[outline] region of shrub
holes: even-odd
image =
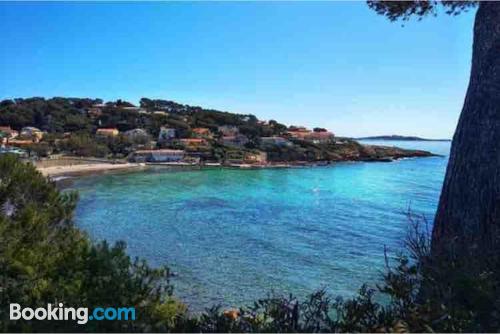
[[[147,331],[156,330],[155,323],[163,329],[175,322],[176,306],[182,314],[182,305],[171,302],[172,287],[169,283],[169,272],[167,268],[151,269],[146,262],[137,259],[133,260],[126,254],[124,242],[110,246],[105,242],[92,244],[87,236],[73,225],[72,218],[77,199],[77,193],[60,193],[52,182],[45,178],[30,164],[24,164],[12,155],[1,155],[0,160],[0,267],[0,323],[0,331]],[[23,306],[35,307],[58,302],[77,307],[112,306],[136,307],[137,321],[107,321],[89,322],[83,326],[71,321],[10,321],[7,305],[17,302]]]

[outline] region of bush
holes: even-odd
[[[344,300],[340,298],[333,298],[323,291],[318,291],[302,301],[292,296],[271,296],[257,302],[251,307],[246,307],[228,312],[216,307],[209,309],[197,319],[196,330],[207,332],[498,332],[500,328],[500,315],[499,278],[500,258],[496,244],[499,236],[493,236],[490,243],[478,247],[478,251],[488,256],[479,256],[457,252],[453,258],[444,259],[431,256],[430,234],[427,229],[421,229],[423,220],[410,215],[410,232],[406,241],[409,253],[398,255],[392,267],[387,259],[387,268],[382,284],[373,289],[363,286],[355,298]]]
[[[0,331],[147,331],[164,329],[173,324],[177,313],[181,314],[184,309],[180,304],[174,304],[171,299],[172,287],[169,283],[169,272],[167,268],[152,269],[143,261],[137,259],[133,260],[126,254],[124,243],[118,243],[112,246],[104,242],[92,244],[87,236],[73,225],[72,218],[77,199],[77,193],[60,193],[53,184],[36,171],[32,164],[24,164],[12,155],[1,155],[0,160],[0,229],[0,305]],[[10,321],[7,306],[11,303],[18,303],[24,306],[35,307],[63,301],[65,305],[78,307],[135,306],[138,320],[134,321],[94,321],[82,326],[70,321]]]
[[[73,134],[69,139],[63,140],[58,144],[58,150],[68,152],[78,156],[95,157],[106,157],[109,153],[109,148],[105,144],[99,143],[93,138],[86,134]]]

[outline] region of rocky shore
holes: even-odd
[[[108,172],[115,172],[129,170],[140,170],[146,168],[162,167],[179,168],[227,168],[254,169],[273,168],[286,168],[313,167],[330,165],[339,162],[389,162],[404,158],[418,158],[439,156],[428,151],[403,149],[397,147],[374,145],[364,145],[353,141],[343,145],[336,145],[335,151],[327,150],[327,155],[328,159],[308,160],[294,160],[270,161],[265,164],[225,163],[209,163],[193,166],[193,163],[180,163],[176,162],[168,163],[115,163],[103,163],[89,164],[63,165],[48,167],[37,167],[40,172],[45,175],[53,178],[63,176],[78,176]]]
[[[399,159],[406,158],[415,158],[439,156],[428,151],[420,150],[416,150],[404,149],[396,147],[391,146],[369,145],[362,145],[362,147],[359,151],[359,160],[364,161],[377,161],[388,162]]]

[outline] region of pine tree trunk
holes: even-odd
[[[434,226],[432,240],[432,254],[437,255],[453,252],[475,254],[475,249],[479,249],[497,239],[494,245],[498,245],[500,222],[500,2],[484,2],[479,5],[475,20],[472,65],[469,86],[457,128],[452,143],[451,152]]]

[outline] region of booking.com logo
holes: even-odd
[[[121,307],[117,308],[113,307],[96,307],[90,313],[88,308],[84,307],[75,308],[73,307],[66,307],[60,302],[56,307],[51,304],[47,304],[47,307],[39,307],[34,309],[28,307],[22,308],[20,304],[14,303],[10,303],[10,320],[31,320],[35,319],[37,320],[66,321],[70,320],[77,321],[78,324],[85,324],[89,321],[116,320],[135,320],[136,318],[135,307]]]

